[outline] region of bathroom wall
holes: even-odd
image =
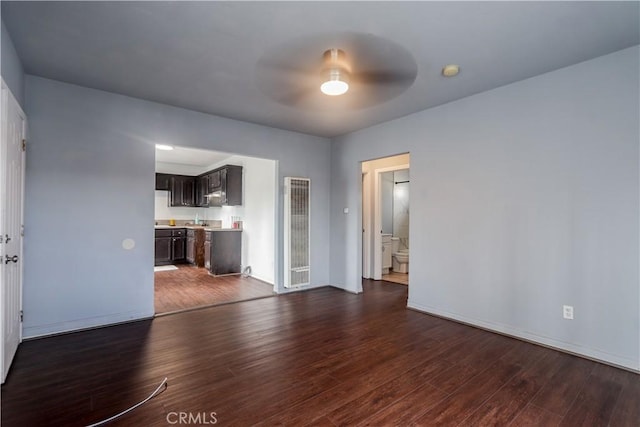
[[[393,234],[394,230],[394,172],[386,172],[381,175],[380,189],[381,195],[380,207],[381,209],[381,229],[383,234]]]
[[[400,238],[399,250],[409,249],[409,225],[410,221],[409,208],[410,204],[409,189],[409,181],[410,177],[409,170],[393,171],[393,235]]]

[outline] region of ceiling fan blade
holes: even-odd
[[[286,73],[307,74],[313,71],[313,68],[305,67],[272,58],[267,58],[260,60],[258,64],[258,68],[263,72]]]
[[[265,53],[256,65],[256,79],[258,87],[268,96],[276,102],[302,109],[318,111],[342,111],[365,108],[380,104],[396,97],[414,83],[417,73],[417,64],[408,50],[392,41],[370,34],[350,32],[333,32],[297,38],[288,43],[277,46]],[[320,86],[327,76],[327,63],[323,61],[323,53],[331,49],[341,49],[346,55],[345,61],[350,88],[344,96],[335,97],[327,96],[320,92]]]
[[[278,98],[278,102],[287,105],[293,106],[304,105],[315,91],[315,89],[307,87],[288,94]]]

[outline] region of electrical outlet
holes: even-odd
[[[563,305],[563,318],[566,319],[572,320],[574,317],[574,310],[573,306],[565,305]]]

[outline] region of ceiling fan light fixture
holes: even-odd
[[[325,95],[332,96],[337,96],[342,95],[348,91],[349,85],[345,74],[336,69],[329,70],[328,79],[321,84],[320,89]]]
[[[342,95],[349,90],[349,70],[346,58],[345,52],[339,49],[332,48],[323,53],[324,69],[323,73],[325,77],[323,82],[320,87],[321,92],[329,96],[337,96]]]

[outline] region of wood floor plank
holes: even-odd
[[[460,423],[472,413],[496,391],[500,388],[516,374],[522,369],[518,366],[513,364],[508,364],[501,361],[498,361],[474,377],[457,389],[444,400],[440,402],[422,416],[416,420],[415,425],[456,425]]]
[[[154,305],[156,314],[166,313],[199,307],[265,297],[274,295],[273,286],[254,278],[238,275],[214,277],[204,268],[183,264],[176,270],[154,272]]]
[[[532,402],[534,405],[538,406],[562,416],[564,416],[586,382],[595,365],[584,359],[577,358],[566,355],[561,355],[560,367],[556,373],[534,398]]]
[[[571,427],[578,426],[608,425],[622,387],[613,381],[601,379],[597,377],[591,376],[586,383],[571,406],[559,426]]]
[[[615,407],[609,425],[612,427],[637,427],[640,423],[640,382],[634,381],[630,381],[630,383],[622,390]],[[636,374],[627,373],[631,376]]]
[[[571,421],[584,425],[637,426],[640,388],[639,375],[407,309],[407,287],[386,282],[363,281],[364,294],[354,295],[331,287],[162,316],[149,320],[23,342],[19,348],[13,366],[2,389],[1,420],[3,427],[41,425],[70,426],[85,425],[107,417],[142,400],[167,376],[169,386],[163,393],[111,425],[167,426],[167,414],[183,412],[195,415],[216,412],[219,425],[236,426],[253,425],[316,426],[353,425],[484,425],[499,424],[549,426]]]
[[[422,386],[377,412],[357,425],[362,426],[374,427],[383,426],[405,426],[410,425],[420,416],[436,404],[446,398],[449,394],[429,384],[423,384]]]
[[[510,380],[505,386],[500,389],[485,403],[468,418],[463,422],[468,425],[494,425],[498,426],[507,425],[526,407],[533,397],[549,380],[555,373],[557,368],[558,356],[555,352],[544,356],[528,368],[523,369]]]
[[[562,417],[558,415],[530,403],[524,410],[519,413],[510,425],[510,427],[557,427],[562,420]]]

